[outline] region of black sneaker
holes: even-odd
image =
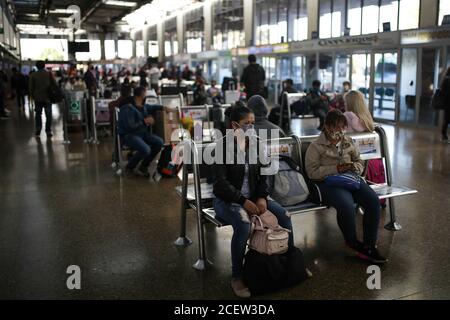
[[[36,130],[35,132],[35,136],[38,137],[40,137],[41,131],[40,130]]]
[[[150,176],[149,171],[148,173],[148,168],[142,168],[140,167],[135,170],[135,174],[140,177],[149,178]]]
[[[357,240],[355,241],[357,242],[346,242],[346,246],[356,254],[360,253],[364,248],[364,244],[361,242]]]
[[[46,132],[47,138],[49,138],[53,137],[53,135],[51,131],[47,131],[49,132]]]
[[[364,247],[361,251],[357,253],[357,257],[363,260],[368,261],[375,264],[383,264],[387,262],[389,260],[381,255],[376,247]]]

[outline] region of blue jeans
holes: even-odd
[[[346,242],[353,243],[357,241],[356,226],[356,216],[355,203],[361,206],[364,210],[363,224],[364,238],[364,244],[368,246],[372,246],[376,244],[381,211],[379,199],[375,192],[364,182],[361,183],[361,188],[356,191],[350,191],[343,188],[329,187],[323,182],[316,183],[321,191],[323,203],[328,206],[335,208],[337,212],[337,221]]]
[[[243,263],[248,239],[250,235],[251,226],[249,221],[244,221],[242,215],[248,216],[243,207],[235,203],[228,203],[216,198],[214,201],[214,207],[217,218],[231,225],[234,231],[231,243],[232,269],[232,276],[234,279],[238,279],[242,278],[243,267]],[[276,202],[272,201],[267,201],[267,209],[277,217],[279,225],[292,231],[292,225],[291,220],[286,214],[286,210]],[[294,242],[292,232],[289,233],[289,246],[293,246]]]
[[[134,169],[142,159],[141,168],[143,169],[148,168],[149,165],[161,150],[164,144],[163,140],[159,137],[148,132],[136,134],[131,134],[125,135],[123,142],[127,146],[136,152],[133,156],[128,162],[127,169]]]
[[[45,128],[46,132],[51,132],[52,116],[52,105],[51,103],[43,102],[35,102],[35,110],[36,114],[35,123],[36,131],[41,131],[42,127],[42,119],[41,117],[43,109],[45,112],[46,120],[46,124]]]

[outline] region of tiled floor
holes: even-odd
[[[139,179],[123,179],[114,175],[111,166],[111,143],[106,139],[99,146],[83,144],[80,132],[71,134],[72,142],[69,146],[63,145],[60,114],[55,112],[55,137],[49,142],[44,135],[38,140],[33,135],[33,118],[29,111],[19,115],[15,112],[12,120],[0,120],[0,298],[51,299],[100,299],[104,298],[139,299],[234,299],[229,285],[231,264],[230,257],[231,230],[227,227],[218,230],[209,224],[206,229],[208,256],[214,264],[207,272],[199,272],[190,267],[196,260],[198,250],[194,214],[188,215],[188,235],[194,242],[193,246],[183,249],[174,246],[173,241],[178,237],[180,204],[173,188],[180,183],[177,179],[163,180],[158,184]],[[403,227],[403,231],[392,233],[380,227],[380,248],[391,260],[382,270],[381,290],[367,290],[367,265],[346,254],[333,211],[307,214],[293,217],[296,245],[302,249],[314,277],[298,286],[279,293],[257,298],[282,299],[409,299],[450,298],[450,146],[439,143],[437,130],[385,126],[389,136],[395,182],[420,190],[417,195],[401,198],[396,201],[398,219]],[[81,291],[69,291],[66,286],[68,265],[78,265],[81,269]]]

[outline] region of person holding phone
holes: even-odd
[[[344,237],[347,246],[354,251],[359,258],[377,264],[386,263],[387,259],[380,254],[377,248],[378,231],[381,210],[378,197],[365,181],[361,179],[360,189],[352,190],[342,187],[331,187],[324,182],[328,176],[350,172],[361,175],[364,169],[364,164],[360,157],[360,153],[350,137],[345,136],[347,120],[340,110],[331,110],[325,118],[324,129],[319,138],[310,145],[306,153],[306,171],[309,178],[314,181],[320,190],[322,201],[325,205],[335,208],[337,212],[337,220]],[[357,239],[356,226],[356,212],[355,203],[361,206],[364,210],[363,226],[364,236],[363,243]]]
[[[232,269],[232,277],[231,286],[234,292],[238,297],[245,298],[250,297],[251,293],[242,280],[244,255],[251,229],[250,216],[263,214],[268,210],[277,217],[279,225],[292,231],[292,224],[286,210],[278,203],[268,198],[269,194],[266,176],[261,173],[262,166],[258,156],[258,161],[249,161],[249,149],[251,145],[247,139],[253,139],[243,137],[244,133],[247,137],[252,134],[257,134],[254,131],[255,115],[250,109],[244,106],[240,106],[233,109],[230,116],[231,126],[235,133],[233,148],[225,148],[224,153],[224,160],[232,158],[225,156],[227,152],[233,152],[233,164],[216,164],[214,169],[216,177],[213,190],[215,196],[214,207],[217,217],[233,227],[233,235],[231,243]],[[245,163],[238,163],[238,148],[245,153]],[[292,232],[289,233],[289,246],[293,247],[294,243]]]

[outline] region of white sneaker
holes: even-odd
[[[240,297],[241,298],[250,298],[251,296],[250,290],[246,287],[244,283],[240,280],[233,279],[231,282],[231,285],[232,289],[236,296]]]

